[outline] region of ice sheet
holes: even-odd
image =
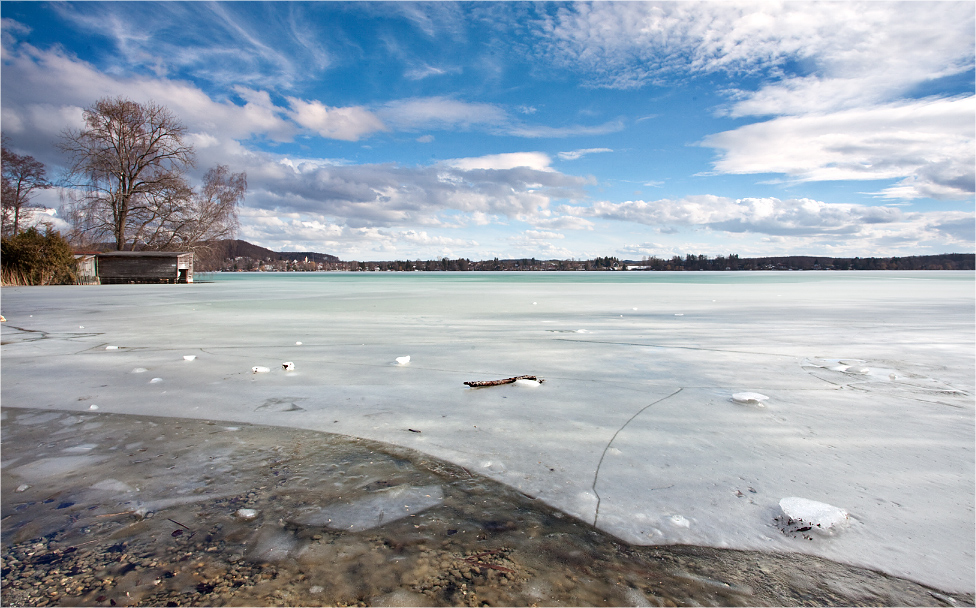
[[[132,286],[3,288],[2,404],[82,412],[95,402],[103,412],[181,416],[315,429],[386,441],[432,454],[502,481],[632,543],[685,543],[776,551],[799,551],[896,574],[951,591],[974,591],[974,538],[974,498],[974,282],[972,273],[820,273],[460,273],[261,275],[180,286]],[[834,535],[789,535],[776,526],[781,500],[789,496],[837,506],[849,514],[849,523]],[[530,391],[516,384],[469,390],[463,381],[504,379],[527,373],[546,379]],[[761,408],[733,402],[732,394],[768,395]],[[87,457],[60,455],[52,470]],[[287,551],[268,530],[268,552]],[[410,365],[392,364],[408,352]]]

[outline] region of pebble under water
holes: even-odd
[[[2,427],[2,604],[29,606],[316,606],[328,605],[443,606],[910,605],[973,605],[972,594],[949,594],[910,581],[809,556],[738,551],[689,546],[630,546],[523,494],[458,467],[400,447],[325,433],[213,421],[4,408]]]

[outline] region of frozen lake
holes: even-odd
[[[493,478],[633,544],[688,544],[779,552],[801,552],[890,573],[954,592],[974,591],[974,344],[974,274],[961,272],[699,273],[367,273],[217,275],[213,282],[188,285],[3,288],[2,404],[8,406],[214,419],[325,431],[386,442],[424,452]],[[546,380],[470,390],[462,383],[533,374]]]

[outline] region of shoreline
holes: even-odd
[[[974,595],[948,593],[908,580],[807,555],[728,550],[689,546],[632,546],[517,491],[462,468],[403,447],[322,432],[207,420],[3,407],[3,600],[5,605],[133,606],[138,605],[551,605],[792,605],[809,601],[822,605],[972,605]],[[342,517],[341,505],[354,506],[352,532],[331,528],[321,513]],[[416,505],[415,512],[391,520],[393,503]],[[363,523],[376,511],[391,511],[379,526]],[[417,489],[436,496],[426,503],[410,492]],[[236,515],[240,509],[253,509],[253,519]]]

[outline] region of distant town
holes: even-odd
[[[213,245],[210,251],[198,255],[196,266],[198,271],[249,272],[310,272],[333,271],[392,272],[483,271],[789,271],[812,270],[832,271],[853,270],[976,270],[976,255],[971,253],[897,257],[864,257],[842,258],[822,256],[792,256],[741,258],[735,254],[711,257],[700,255],[675,256],[669,259],[646,257],[639,260],[621,260],[615,257],[598,257],[586,260],[542,260],[534,258],[498,259],[475,261],[465,258],[428,260],[344,261],[333,255],[307,252],[277,252],[240,240],[225,240]]]

